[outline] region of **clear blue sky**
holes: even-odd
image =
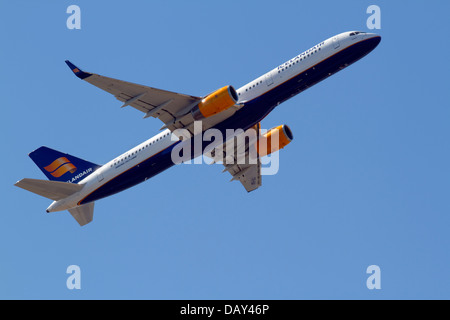
[[[70,1],[3,1],[0,5],[0,69],[2,101],[1,132],[1,180],[2,204],[0,230],[0,298],[9,299],[450,299],[449,225],[450,138],[448,13],[450,5],[447,1],[221,1]],[[68,213],[45,214],[50,201],[13,186],[22,177],[46,179],[27,155],[42,144],[101,164],[156,134],[162,123],[153,118],[142,120],[142,114],[131,108],[120,109],[121,103],[108,94],[74,77],[63,61],[69,59],[87,71],[150,86],[200,96],[228,84],[239,87],[330,36],[349,30],[368,31],[366,8],[373,3],[381,7],[381,43],[371,54],[343,71],[279,106],[261,123],[266,129],[286,122],[292,130],[296,139],[280,153],[280,169],[277,175],[263,177],[263,187],[249,194],[217,165],[181,165],[127,191],[96,203],[94,221],[82,229]],[[81,290],[66,289],[66,267],[77,264],[81,269]],[[366,267],[377,264],[381,269],[381,290],[366,289]],[[67,7],[74,4],[81,7],[81,30],[66,29]]]

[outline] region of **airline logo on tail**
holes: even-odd
[[[58,178],[68,172],[73,173],[78,169],[65,157],[60,157],[54,161],[49,165],[43,168],[53,176],[53,177]]]

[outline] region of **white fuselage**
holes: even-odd
[[[289,60],[238,89],[239,104],[245,104],[262,95],[303,72],[312,68],[316,65],[332,56],[356,43],[378,36],[378,35],[368,33],[346,32],[330,38],[318,44],[306,51]],[[47,210],[49,212],[61,211],[73,208],[79,205],[80,201],[93,192],[115,178],[146,160],[154,156],[180,140],[167,129],[110,161],[78,183],[85,186],[78,192],[64,199],[52,203]]]

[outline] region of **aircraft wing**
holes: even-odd
[[[256,149],[256,141],[246,143],[245,134],[249,138],[248,131],[252,129],[259,135],[260,129],[260,123],[240,135],[234,137],[233,141],[228,141],[210,151],[205,153],[205,155],[213,159],[213,163],[222,162],[225,168],[222,172],[229,172],[232,176],[231,181],[240,181],[241,183],[248,192],[254,191],[262,185],[261,166],[261,162]]]
[[[257,160],[257,164],[252,164],[242,165],[236,164],[229,168],[226,165],[224,170],[229,172],[233,177],[230,181],[239,180],[244,187],[248,192],[254,191],[262,185],[261,168],[261,163],[259,157]]]
[[[190,118],[186,116],[195,104],[196,104],[203,98],[158,89],[107,77],[92,73],[84,72],[66,59],[66,63],[77,77],[111,94],[124,103],[121,107],[130,106],[144,113],[144,118],[150,117],[159,118],[164,124],[163,128],[168,128],[172,131],[177,128],[182,128],[191,123],[183,123],[183,119],[186,122],[191,122]]]

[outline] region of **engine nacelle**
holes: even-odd
[[[238,96],[235,89],[231,86],[226,86],[212,93],[207,96],[196,106],[192,109],[191,113],[195,121],[196,120],[200,120],[209,117],[226,110],[235,105],[238,100]]]
[[[256,146],[258,154],[261,157],[265,156],[284,148],[287,145],[293,140],[293,135],[290,129],[287,125],[281,125],[271,129],[267,132],[261,136]]]

